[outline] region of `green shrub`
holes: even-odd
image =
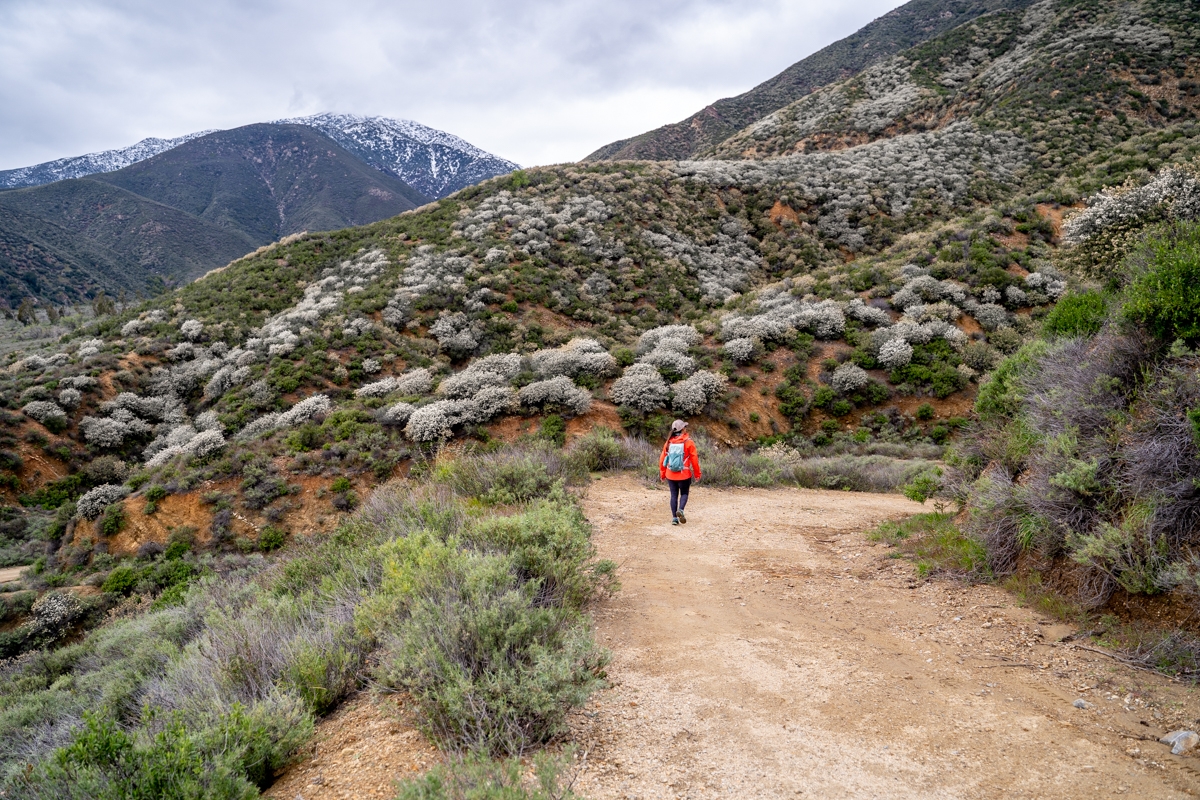
[[[398,647],[383,669],[386,681],[406,686],[418,704],[424,729],[443,747],[495,754],[520,753],[530,745],[545,742],[563,730],[567,710],[580,705],[601,683],[601,670],[608,657],[593,645],[587,628],[574,611],[544,605],[539,599],[540,581],[518,582],[509,557],[466,553],[451,564],[453,590],[418,597],[396,631]]]
[[[284,531],[271,525],[267,525],[261,531],[258,538],[258,548],[266,553],[278,549],[284,545],[286,540],[286,535]]]
[[[829,407],[829,412],[835,416],[841,417],[850,414],[854,409],[854,405],[849,400],[843,399],[837,399]]]
[[[519,759],[494,760],[475,754],[452,756],[447,763],[436,766],[423,776],[400,783],[398,800],[574,800],[577,796],[570,789],[562,774],[571,758],[571,752],[569,748],[566,754],[558,756],[542,751],[533,756],[533,775],[527,777],[527,770]]]
[[[562,416],[555,414],[551,414],[545,418],[541,424],[539,432],[540,437],[555,444],[560,447],[565,446],[566,436],[566,423]]]
[[[109,537],[114,536],[122,530],[126,521],[124,505],[118,502],[110,505],[106,507],[99,521],[99,527],[102,536]]]
[[[929,403],[922,403],[916,410],[915,415],[918,420],[925,421],[932,420],[936,414],[934,407]]]
[[[1046,333],[1059,336],[1090,336],[1098,333],[1108,314],[1108,304],[1106,298],[1098,292],[1091,291],[1083,293],[1069,295],[1060,299],[1043,320],[1043,329]]]
[[[130,595],[138,582],[138,574],[136,570],[126,564],[112,570],[101,586],[102,591],[122,595]]]
[[[1174,227],[1167,234],[1150,239],[1139,259],[1145,263],[1135,274],[1125,293],[1124,316],[1143,327],[1160,341],[1169,343],[1178,339],[1190,346],[1200,343],[1200,293],[1195,290],[1200,284],[1200,224]]]

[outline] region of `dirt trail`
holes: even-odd
[[[29,566],[16,566],[18,567],[0,568],[0,584],[12,582],[19,580],[21,575]]]
[[[575,788],[587,798],[1004,797],[1182,797],[1200,793],[1200,759],[1173,756],[1154,740],[1172,726],[1196,727],[1200,704],[1193,691],[1058,640],[1071,630],[1020,607],[1002,590],[943,581],[914,582],[911,563],[888,558],[888,547],[872,547],[863,534],[880,521],[913,513],[920,507],[896,496],[798,490],[694,490],[688,525],[671,527],[664,494],[621,475],[592,484],[585,503],[601,554],[620,562],[623,591],[596,611],[598,638],[614,652],[609,674],[612,685],[572,718],[574,738],[589,755]],[[1086,710],[1072,707],[1078,697],[1093,705]]]

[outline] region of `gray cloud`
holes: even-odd
[[[0,0],[0,170],[127,144],[148,136],[167,136],[323,111],[376,114],[413,119],[451,132],[502,156],[528,165],[574,160],[605,143],[680,119],[718,98],[741,92],[900,4],[900,0],[864,0],[840,4],[819,0],[628,0],[383,2],[379,0],[207,0],[199,4],[151,0]]]

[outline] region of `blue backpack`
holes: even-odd
[[[662,464],[669,472],[682,472],[684,468],[685,449],[683,441],[676,443],[669,443],[666,456]]]

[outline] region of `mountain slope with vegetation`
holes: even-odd
[[[16,308],[26,297],[40,298],[45,303],[75,303],[94,297],[98,292],[144,294],[158,287],[182,284],[274,240],[305,230],[334,229],[384,218],[421,204],[429,199],[395,177],[371,168],[324,136],[302,126],[259,125],[206,135],[120,170],[43,186],[0,193],[0,205],[7,213],[2,235],[9,241],[0,262],[9,308]]]
[[[745,130],[717,158],[661,162],[594,162],[517,171],[371,225],[287,237],[175,291],[81,321],[54,346],[15,351],[0,361],[0,532],[5,563],[33,563],[25,592],[7,593],[0,653],[21,658],[0,674],[0,764],[11,796],[51,798],[85,777],[93,794],[159,790],[134,781],[184,773],[216,797],[251,797],[303,743],[314,721],[366,678],[413,693],[428,733],[445,748],[489,756],[519,754],[557,735],[564,715],[603,680],[604,659],[586,627],[587,602],[611,588],[611,565],[596,561],[571,491],[597,470],[631,468],[655,474],[656,439],[675,415],[692,421],[712,484],[769,486],[782,482],[963,500],[972,568],[996,576],[1069,561],[1083,601],[1104,603],[1117,589],[1141,597],[1195,586],[1196,332],[1197,127],[1187,86],[1196,69],[1191,8],[1153,1],[1044,0],[1019,13],[997,12],[968,22],[803,101],[822,111],[784,117],[763,139]],[[1125,73],[1168,94],[1131,95]],[[397,492],[366,493],[392,479]],[[991,90],[994,74],[1016,77]]]
[[[868,66],[994,10],[1024,8],[1033,0],[912,0],[869,24],[855,33],[824,48],[742,95],[719,100],[685,120],[600,148],[583,160],[664,160],[692,158],[709,150],[748,125],[820,88],[853,76]]]

